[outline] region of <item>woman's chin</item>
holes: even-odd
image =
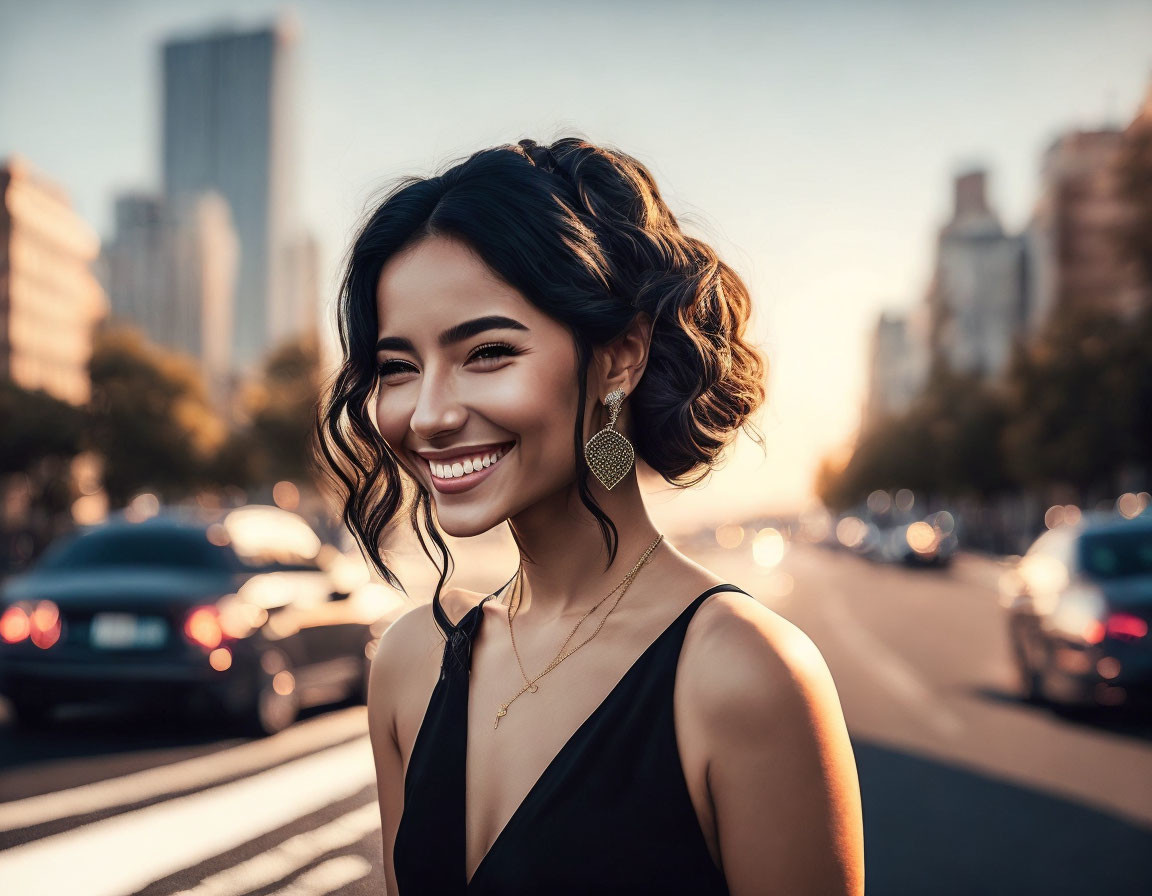
[[[449,513],[445,514],[442,509],[438,509],[437,516],[437,522],[441,530],[448,535],[455,538],[468,538],[486,533],[507,520],[507,517],[493,518],[470,518],[465,514]]]

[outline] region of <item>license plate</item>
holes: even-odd
[[[166,635],[166,621],[159,617],[145,616],[123,613],[100,613],[93,617],[90,633],[90,641],[93,648],[110,649],[142,649],[158,647],[164,643]]]

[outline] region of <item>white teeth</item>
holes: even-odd
[[[446,479],[456,478],[490,466],[502,458],[509,448],[505,447],[479,457],[468,459],[462,462],[455,462],[449,465],[429,461],[430,470],[439,478]]]

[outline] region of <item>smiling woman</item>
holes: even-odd
[[[640,463],[679,488],[704,480],[743,427],[762,442],[751,420],[764,403],[766,360],[744,336],[752,303],[743,281],[704,242],[683,233],[644,165],[625,153],[571,136],[546,147],[529,140],[479,151],[435,177],[402,179],[364,221],[352,245],[341,287],[338,322],[344,357],[319,411],[317,439],[324,466],[343,493],[345,521],[385,581],[403,587],[383,560],[385,530],[405,514],[430,559],[429,539],[443,564],[434,594],[385,630],[373,659],[368,704],[389,893],[860,893],[863,881],[859,794],[854,762],[836,692],[823,659],[803,632],[670,545],[649,519],[635,471]],[[506,585],[487,597],[445,587],[452,561],[441,533],[468,538],[508,523],[521,561]]]

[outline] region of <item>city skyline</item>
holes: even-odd
[[[335,274],[352,227],[374,192],[402,173],[428,173],[476,148],[529,135],[545,141],[573,129],[626,150],[647,163],[685,228],[709,240],[748,281],[758,306],[753,328],[770,361],[770,403],[761,425],[769,444],[768,461],[746,440],[700,501],[676,495],[676,507],[704,506],[720,493],[774,509],[799,505],[819,458],[852,434],[865,393],[867,342],[879,311],[918,305],[927,286],[936,229],[948,217],[953,174],[976,163],[989,170],[988,199],[1010,234],[1023,228],[1035,200],[1041,153],[1063,129],[1122,125],[1135,111],[1152,75],[1152,56],[1138,38],[1152,32],[1152,11],[1135,4],[975,6],[961,10],[927,10],[903,3],[825,4],[826,10],[693,9],[683,6],[617,10],[610,20],[558,10],[547,30],[529,7],[505,3],[503,18],[456,6],[430,17],[346,2],[332,8],[297,4],[301,43],[301,206],[322,247],[321,308],[329,330]],[[162,10],[121,2],[70,36],[52,16],[65,7],[84,20],[80,5],[4,13],[13,24],[0,39],[0,156],[17,151],[68,189],[79,212],[107,241],[115,192],[159,186],[158,54],[162,41],[209,30],[232,5],[204,3]],[[50,38],[74,64],[69,74],[44,70],[28,49]],[[250,2],[231,21],[244,28],[268,23],[280,7]],[[98,124],[93,118],[118,82],[124,107]],[[86,153],[60,148],[60,138],[87,126]],[[590,64],[595,49],[630,65]],[[421,67],[430,46],[441,52],[436,66]],[[548,67],[566,53],[583,65]],[[92,45],[117,44],[115,61]],[[457,16],[459,29],[435,28]]]

